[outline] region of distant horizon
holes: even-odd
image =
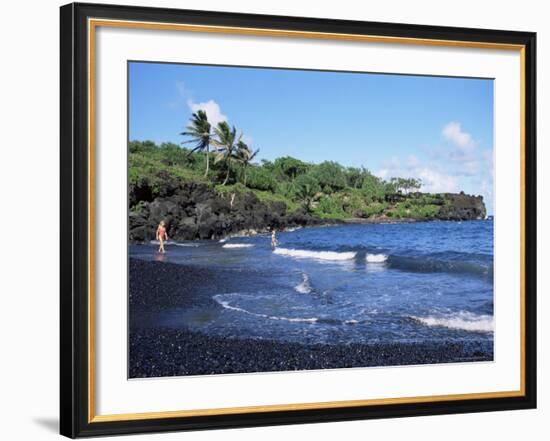
[[[460,192],[483,196],[488,215],[494,215],[493,192],[493,80],[386,74],[191,65],[142,62],[129,62],[129,141],[152,141],[158,144],[169,142],[182,146],[182,133],[194,111],[205,110],[213,126],[224,120],[244,133],[243,139],[254,149],[260,149],[256,162],[289,156],[311,163],[334,161],[347,167],[364,167],[383,180],[395,177],[416,178],[422,181],[421,191],[433,193]]]

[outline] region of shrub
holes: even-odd
[[[346,188],[346,178],[344,168],[340,165],[331,161],[325,161],[318,165],[313,167],[309,173],[318,183],[324,192],[329,194],[342,189]]]
[[[363,215],[366,217],[370,217],[375,215],[379,215],[383,213],[387,208],[388,207],[387,203],[383,202],[375,202],[366,206],[366,207],[363,211]]]
[[[344,218],[348,217],[342,206],[341,201],[339,198],[332,197],[331,195],[323,195],[320,199],[317,205],[314,210],[314,213],[323,218]]]
[[[369,173],[368,175],[363,178],[361,190],[363,195],[369,202],[380,201],[384,199],[386,192],[386,187],[383,182],[377,177]]]
[[[253,167],[248,167],[246,171],[247,177],[246,183],[247,187],[264,191],[269,191],[274,192],[277,187],[277,182],[272,173],[268,170],[262,167],[252,166]]]

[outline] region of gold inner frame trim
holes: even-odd
[[[103,415],[99,415],[94,417],[91,422],[100,422],[134,420],[158,419],[184,417],[221,415],[298,410],[330,409],[344,407],[354,407],[395,404],[422,403],[433,402],[452,401],[468,399],[475,399],[522,396],[521,391],[506,391],[499,392],[472,394],[463,394],[390,398],[385,398],[365,400],[356,400],[325,402],[304,403],[273,405],[237,407],[233,408],[203,409],[183,411],[170,411]]]
[[[88,23],[88,120],[89,127],[88,140],[88,189],[88,378],[88,423],[174,418],[251,413],[339,408],[399,404],[404,404],[515,397],[520,397],[525,395],[525,264],[525,123],[525,45],[469,41],[413,38],[369,35],[330,33],[242,27],[199,25],[99,19],[89,18]],[[96,408],[95,357],[96,352],[95,333],[95,181],[96,174],[95,165],[95,69],[96,65],[95,40],[97,27],[108,27],[153,30],[178,31],[273,37],[319,39],[360,42],[488,49],[518,51],[520,55],[520,208],[520,309],[520,390],[476,393],[355,400],[267,405],[208,409],[202,409],[99,415],[95,413]]]

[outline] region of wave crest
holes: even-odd
[[[494,326],[493,316],[489,315],[477,315],[466,311],[462,311],[457,313],[444,316],[428,316],[424,317],[414,316],[409,317],[427,326],[434,327],[445,327],[451,329],[456,329],[474,332],[493,332]]]
[[[307,258],[320,260],[339,261],[346,260],[350,260],[354,259],[357,253],[355,252],[343,252],[325,251],[321,251],[301,250],[295,249],[277,248],[272,252],[275,254],[292,257],[299,258]]]
[[[224,248],[230,249],[245,248],[250,248],[254,246],[253,244],[225,244],[221,247]]]
[[[370,263],[382,263],[387,261],[388,257],[388,255],[382,254],[371,254],[367,253],[366,256],[365,260]]]

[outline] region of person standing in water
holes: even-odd
[[[159,242],[159,250],[157,250],[161,253],[165,253],[164,244],[165,241],[168,240],[167,231],[166,232],[165,222],[163,221],[162,220],[158,226],[156,233],[156,238]]]
[[[272,249],[275,249],[278,244],[278,242],[276,236],[276,231],[274,227],[272,230],[271,239],[271,243]]]

